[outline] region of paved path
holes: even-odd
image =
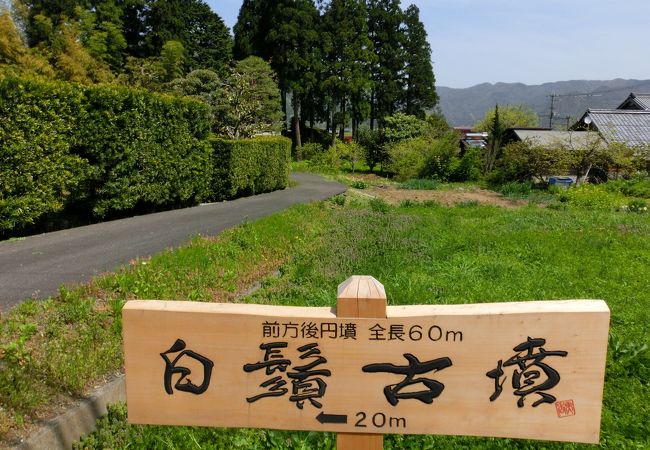
[[[0,242],[0,311],[4,311],[27,298],[46,298],[57,293],[61,284],[70,285],[89,281],[92,276],[104,272],[111,271],[137,257],[145,257],[161,251],[166,248],[180,246],[194,235],[215,235],[248,219],[252,220],[270,215],[296,204],[325,199],[344,192],[346,188],[340,184],[327,181],[316,175],[300,173],[291,176],[299,186],[288,189],[227,202],[218,203],[124,219],[33,236],[22,240]]]

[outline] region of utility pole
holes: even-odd
[[[551,98],[550,106],[549,123],[549,128],[552,129],[553,127],[553,121],[555,117],[555,108],[554,106],[556,98],[569,97],[577,98],[578,97],[599,97],[603,94],[586,93],[566,94],[559,94],[553,93],[546,96]],[[566,118],[568,122],[568,116],[562,116]],[[568,124],[567,127],[568,130]]]

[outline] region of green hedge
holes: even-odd
[[[87,161],[71,152],[80,111],[83,104],[83,91],[71,85],[55,82],[37,82],[8,78],[0,80],[0,231],[15,229],[34,222],[44,214],[60,210],[74,195],[89,172],[89,166]]]
[[[209,198],[212,177],[211,158],[212,151],[207,140],[210,130],[207,107],[201,102],[176,97],[155,95],[142,91],[119,87],[93,87],[85,89],[85,109],[77,137],[79,144],[73,151],[89,161],[93,169],[87,184],[89,203],[95,215],[100,217],[116,211],[129,211],[137,207],[152,208],[193,204]]]
[[[56,81],[0,77],[0,236],[36,223],[47,214],[59,212],[67,207],[99,218],[133,211],[154,210],[194,204],[209,199],[226,199],[285,188],[288,183],[291,140],[278,137],[262,137],[238,141],[227,141],[210,138],[210,123],[207,106],[198,100],[154,94],[119,86],[82,86]]]
[[[287,138],[274,136],[262,136],[249,139],[235,140],[211,139],[214,165],[213,192],[216,199],[224,199],[256,194],[286,188],[289,180],[289,166],[291,155],[291,140]]]

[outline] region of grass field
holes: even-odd
[[[467,203],[452,207],[412,203],[397,208],[378,200],[364,201],[341,197],[333,201],[292,208],[285,212],[233,230],[216,239],[196,238],[188,247],[132,263],[129,268],[95,281],[92,285],[44,303],[27,303],[1,318],[0,331],[5,371],[0,372],[0,425],[4,420],[6,433],[42,410],[42,406],[63,394],[78,394],[88,382],[121,367],[119,310],[124,300],[133,298],[186,299],[201,301],[235,301],[284,305],[322,306],[335,304],[336,286],[352,274],[371,274],[385,285],[390,304],[446,304],[547,299],[598,298],[606,300],[612,311],[610,343],[607,368],[601,447],[613,449],[650,449],[650,292],[650,215],[588,207],[544,208],[533,206],[511,209]],[[80,443],[78,448],[163,448],[167,449],[224,448],[334,448],[332,434],[245,430],[127,426],[124,407],[116,407],[100,423],[100,430]],[[537,449],[591,448],[580,445],[457,437],[405,436],[387,436],[386,448],[426,448]],[[263,279],[261,288],[251,296],[239,297],[257,279]]]

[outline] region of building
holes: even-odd
[[[616,142],[625,144],[631,147],[650,145],[650,110],[612,110],[588,109],[581,118],[571,129],[576,130],[580,129],[584,130],[597,131],[608,145]]]
[[[617,109],[610,110],[606,109],[589,109],[583,115],[570,129],[575,130],[586,130],[598,132],[607,144],[616,143],[623,143],[631,147],[650,145],[650,94],[637,94],[631,93]]]
[[[628,97],[617,109],[620,110],[641,110],[650,111],[650,94],[637,94],[631,93]]]
[[[570,149],[575,149],[589,147],[602,144],[602,140],[598,133],[591,131],[578,130],[568,131],[553,130],[546,128],[514,128],[507,130],[505,137],[504,143],[527,141],[542,147],[548,147],[558,145],[558,144]]]

